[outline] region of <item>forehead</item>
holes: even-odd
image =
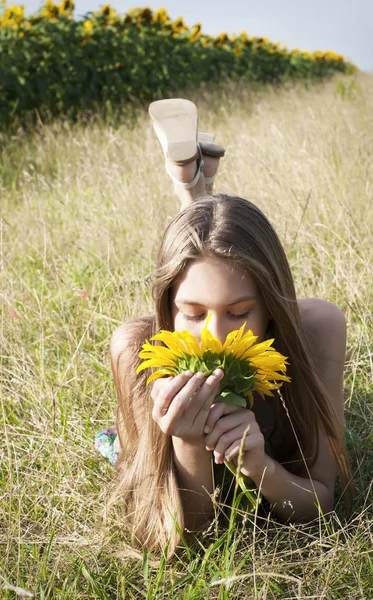
[[[220,260],[216,258],[202,258],[202,259],[192,262],[185,270],[174,291],[174,300],[178,302],[182,300],[186,300],[203,304],[210,304],[214,303],[225,304],[229,304],[240,297],[247,296],[256,296],[259,292],[255,281],[249,274],[239,267],[233,265],[226,261]]]

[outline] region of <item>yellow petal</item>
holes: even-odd
[[[143,345],[142,344],[142,349],[145,350],[150,350],[154,347],[147,339]]]
[[[173,335],[179,332],[169,332],[163,330],[158,334],[154,335],[151,339],[161,341],[179,357],[183,356],[185,353],[185,346],[179,338],[179,336]]]
[[[161,369],[152,373],[148,378],[146,382],[146,385],[149,385],[151,382],[167,375],[172,376],[174,376],[174,373],[166,369]]]
[[[233,348],[231,350],[234,355],[239,358],[242,358],[250,347],[254,344],[257,338],[257,336],[253,336],[251,331],[248,331],[250,332],[246,332],[250,335],[245,334],[240,341],[236,341]]]
[[[265,341],[258,344],[255,344],[251,347],[247,349],[243,356],[243,358],[248,358],[251,356],[255,356],[262,353],[268,349],[274,341],[275,340],[271,339]]]
[[[248,396],[250,408],[252,408],[254,403],[253,394],[254,393],[250,392],[249,391]]]
[[[223,349],[226,354],[231,353],[237,342],[241,340],[243,333],[244,330],[246,326],[246,321],[241,327],[239,330],[235,330],[231,332],[227,335],[226,339],[223,345]]]
[[[173,361],[169,361],[165,359],[148,359],[150,360],[146,360],[139,365],[136,370],[136,374],[147,368],[151,368],[152,367],[156,368],[173,367],[176,365]]]
[[[291,379],[287,376],[281,373],[280,373],[273,371],[264,371],[258,370],[257,373],[258,377],[263,376],[268,380],[277,380],[282,381],[291,382]]]
[[[203,335],[201,334],[202,350],[202,352],[209,350],[219,354],[222,350],[223,345],[219,339],[213,336],[209,330],[206,330]]]
[[[233,331],[228,334],[223,345],[218,338],[213,336],[208,327],[212,315],[209,314],[201,333],[201,342],[187,330],[180,332],[169,332],[164,330],[150,339],[160,341],[165,345],[159,346],[153,344],[146,340],[139,355],[144,361],[137,369],[137,373],[147,368],[153,368],[158,369],[151,374],[147,381],[149,383],[161,377],[174,374],[173,370],[179,359],[185,356],[201,356],[206,351],[211,351],[218,354],[233,355],[240,360],[246,361],[255,371],[255,390],[262,398],[273,395],[272,391],[280,387],[284,381],[288,382],[292,381],[286,374],[287,358],[275,350],[272,346],[274,339],[266,340],[257,344],[257,336],[254,336],[251,330],[245,331],[246,323],[238,330]],[[252,392],[247,395],[251,407],[254,399]]]
[[[258,382],[256,386],[255,391],[258,392],[261,396],[263,399],[263,395],[272,396],[273,396],[272,392],[269,390],[274,389],[278,389],[276,388],[281,386],[276,386],[264,385]]]
[[[259,368],[269,369],[275,367],[279,368],[279,369],[283,370],[284,364],[281,357],[268,355],[263,355],[251,359],[252,364],[253,364]]]
[[[223,345],[219,339],[212,335],[208,328],[209,321],[211,320],[212,314],[210,313],[207,318],[204,326],[201,333],[201,347],[202,353],[208,350],[212,350],[213,352],[220,353],[223,349]]]
[[[178,333],[185,346],[188,353],[192,355],[202,356],[202,351],[199,343],[197,338],[192,334],[186,330]]]
[[[262,381],[258,381],[258,386],[262,388],[263,389],[267,389],[274,390],[281,386],[282,384],[282,382],[271,382],[267,380],[260,380]]]
[[[241,341],[241,343],[245,343],[247,347],[248,348],[252,346],[256,341],[258,338],[258,336],[255,336],[252,331],[253,330],[249,330],[242,336]],[[244,325],[246,326],[246,322]]]
[[[139,358],[152,358],[150,357],[159,358],[164,358],[176,362],[177,358],[178,358],[173,351],[163,346],[152,346],[150,350],[141,350],[139,354]]]

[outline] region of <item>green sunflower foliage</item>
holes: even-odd
[[[183,372],[189,370],[193,373],[201,372],[207,377],[220,367],[224,372],[224,376],[220,384],[218,396],[215,401],[216,403],[223,402],[230,405],[245,407],[247,404],[246,397],[255,390],[255,377],[256,369],[245,360],[241,360],[232,354],[216,353],[209,350],[204,352],[202,356],[188,355],[179,358],[174,369],[175,375]]]
[[[266,38],[248,37],[244,31],[238,37],[223,33],[215,37],[203,33],[201,23],[189,28],[181,17],[173,21],[164,9],[154,12],[149,8],[133,8],[124,16],[119,15],[111,4],[78,19],[73,16],[74,6],[71,0],[57,4],[50,0],[34,15],[26,16],[23,6],[9,5],[3,0],[0,14],[0,126],[5,127],[45,122],[60,116],[75,119],[82,115],[100,111],[109,117],[115,107],[145,105],[154,100],[180,94],[203,84],[224,84],[232,79],[244,82],[275,83],[296,79],[321,79],[338,72],[349,72],[355,68],[334,52],[317,52],[289,51],[279,43],[272,43]]]

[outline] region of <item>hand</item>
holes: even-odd
[[[265,465],[264,438],[256,421],[254,413],[250,410],[227,405],[223,403],[219,403],[212,406],[206,423],[205,430],[207,434],[205,439],[206,449],[213,451],[216,463],[220,464],[226,461],[233,461],[236,465],[240,449],[241,443],[246,430],[248,429],[243,445],[243,460],[241,470],[243,474],[249,477],[261,476]]]
[[[193,374],[187,371],[172,378],[161,378],[155,381],[151,394],[154,401],[152,416],[165,434],[179,437],[186,441],[203,441],[204,431],[209,412],[218,392],[220,382],[224,375],[222,369],[218,369],[207,378],[201,373]]]

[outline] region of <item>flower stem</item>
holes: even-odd
[[[246,484],[250,482],[254,485],[250,478],[237,471],[237,469],[233,462],[234,461],[225,461],[225,465],[235,477],[238,484],[243,492],[244,492],[246,497],[249,501],[251,505],[251,510],[254,510],[256,508],[257,504],[260,500],[257,495],[256,488],[248,488]]]

